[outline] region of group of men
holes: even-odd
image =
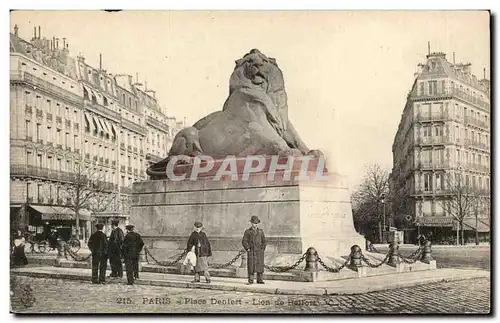
[[[125,236],[123,232],[118,226],[119,220],[113,220],[111,224],[112,230],[109,239],[104,232],[104,224],[100,223],[96,225],[97,231],[88,239],[88,245],[92,255],[92,284],[105,284],[107,263],[108,259],[111,267],[111,275],[107,278],[123,278],[122,258],[124,260],[126,269],[127,285],[133,285],[135,280],[139,278],[139,270],[138,266],[139,258],[139,254],[143,247],[144,243],[140,234],[134,232],[134,225],[130,224],[125,226],[127,232]]]
[[[123,257],[126,267],[127,285],[134,285],[134,280],[139,278],[138,268],[139,254],[144,245],[142,238],[138,233],[134,232],[134,226],[130,224],[125,227],[128,234],[124,236],[122,231],[118,226],[118,220],[112,222],[112,230],[109,239],[103,231],[105,226],[101,223],[97,224],[97,231],[89,238],[88,245],[92,255],[92,283],[97,284],[105,284],[105,276],[108,258],[111,266],[111,274],[109,277],[123,278],[122,261]],[[261,221],[257,216],[252,216],[250,220],[251,227],[245,231],[242,240],[243,247],[247,253],[248,284],[253,284],[255,280],[255,274],[257,274],[256,281],[259,284],[264,284],[263,277],[264,267],[264,252],[266,248],[266,239],[263,230],[257,227]],[[188,240],[187,248],[194,251],[197,259],[195,270],[195,280],[192,282],[200,282],[200,275],[204,275],[207,283],[210,283],[210,278],[207,258],[212,256],[210,243],[205,233],[202,232],[203,224],[197,221],[194,225],[195,228]]]

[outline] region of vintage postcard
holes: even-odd
[[[126,313],[401,314],[490,313],[491,201],[490,11],[21,11],[10,14],[10,308],[12,313]]]

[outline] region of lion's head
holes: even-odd
[[[230,78],[230,94],[242,88],[250,88],[262,90],[273,102],[284,119],[288,121],[287,96],[285,89],[283,73],[279,68],[275,59],[266,56],[256,49],[252,49],[249,53],[245,54],[241,59],[237,60],[235,68]]]

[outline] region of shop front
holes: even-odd
[[[28,209],[28,232],[36,236],[42,236],[48,232],[50,228],[57,228],[64,241],[68,240],[72,237],[77,235],[76,226],[76,216],[74,211],[66,207],[54,206],[50,206],[30,205]],[[80,240],[87,240],[90,235],[89,227],[90,225],[91,215],[89,211],[85,209],[79,211]]]

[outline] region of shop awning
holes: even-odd
[[[49,206],[31,205],[30,207],[41,214],[42,220],[75,220],[75,212],[67,207],[53,206]],[[91,212],[85,209],[79,210],[79,219],[82,220],[89,221],[91,217]]]
[[[85,118],[89,125],[90,131],[92,133],[94,129],[95,128],[93,123],[92,118],[89,114],[85,112],[84,114]]]
[[[112,123],[111,122],[111,126],[114,132],[115,137],[116,137],[118,133],[116,128],[114,124]]]
[[[109,130],[108,130],[104,121],[104,119],[103,121],[100,117],[99,120],[99,121],[102,128],[105,134],[107,134],[105,133],[109,134]]]
[[[98,132],[102,132],[100,131],[104,132],[104,130],[100,122],[98,117],[94,116],[93,116],[96,126],[97,126]]]
[[[109,125],[108,121],[104,120],[102,120],[103,124],[105,127],[110,136],[112,136],[112,132],[110,124]]]

